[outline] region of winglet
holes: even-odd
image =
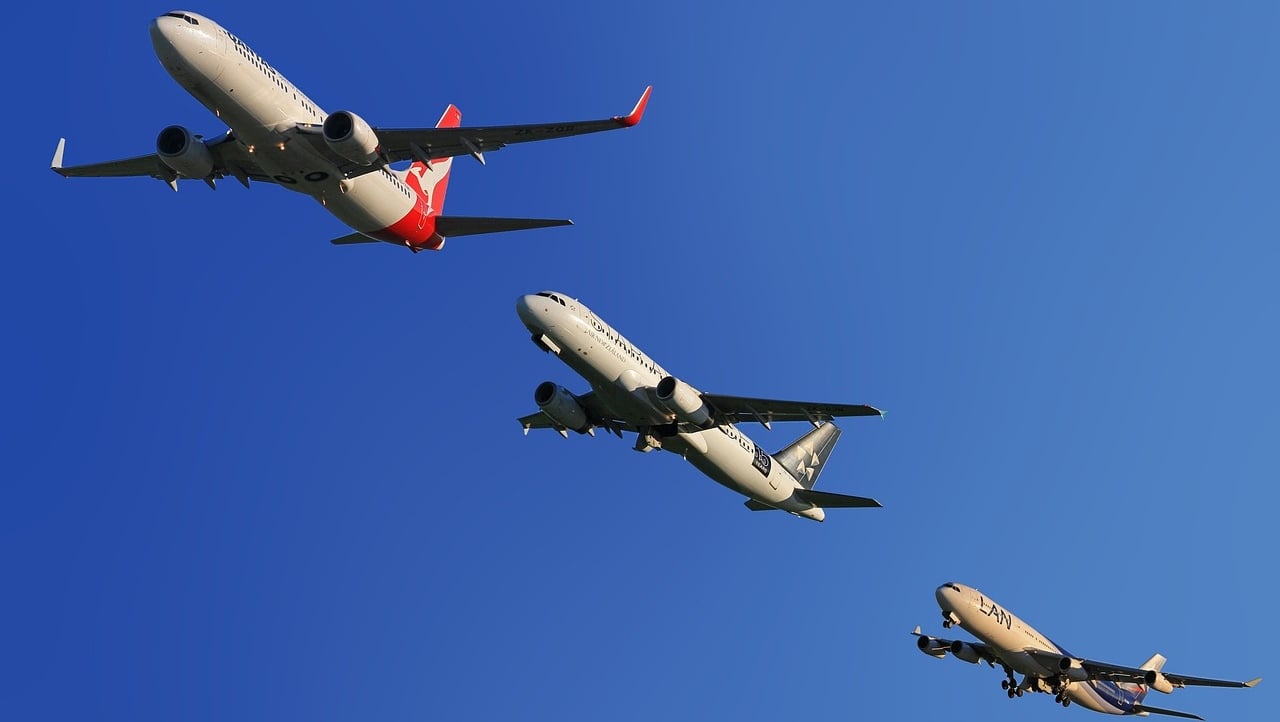
[[[626,127],[633,127],[639,123],[645,111],[652,90],[652,86],[647,86],[631,112],[625,116],[616,116],[612,119],[621,126]]]
[[[1263,680],[1260,676],[1249,681],[1243,683],[1243,686],[1247,688],[1251,688],[1255,686]]]
[[[63,161],[65,146],[65,138],[60,138],[51,163],[51,169],[62,175]]]
[[[923,636],[921,628],[918,624],[913,631],[912,634],[916,636]]]

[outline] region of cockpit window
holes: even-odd
[[[535,295],[548,298],[558,303],[563,306],[567,306],[566,302],[557,295],[553,293],[544,291],[536,293]]]
[[[199,25],[198,19],[180,12],[167,12],[164,16],[179,18],[192,25]]]
[[[961,591],[959,587],[959,586],[954,583],[949,583],[945,586],[947,586],[953,590],[959,592]]]

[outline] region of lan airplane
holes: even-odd
[[[591,435],[598,426],[621,437],[623,431],[635,432],[637,451],[662,449],[679,454],[715,481],[747,497],[746,507],[757,511],[778,509],[822,522],[825,507],[881,507],[874,499],[817,491],[812,489],[842,431],[830,419],[847,416],[878,416],[881,412],[869,406],[779,401],[702,393],[666,371],[586,307],[561,293],[544,292],[519,298],[516,311],[538,347],[557,356],[592,385],[592,391],[577,395],[550,381],[538,385],[533,396],[540,411],[519,419],[524,429],[551,428],[567,438],[569,431]],[[757,421],[769,429],[773,421],[808,420],[815,428],[772,456],[735,427],[735,421]]]
[[[230,175],[248,188],[250,180],[272,183],[310,196],[357,232],[331,241],[339,245],[384,241],[414,250],[439,250],[447,237],[571,224],[568,220],[440,216],[453,157],[466,154],[483,163],[483,153],[514,143],[549,139],[635,126],[642,116],[652,88],[646,89],[630,114],[600,120],[509,126],[460,128],[461,112],[450,104],[435,128],[394,129],[373,127],[352,111],[325,112],[241,40],[210,19],[191,12],[174,11],[151,21],[150,38],[160,62],[179,84],[230,127],[226,133],[208,142],[178,124],[164,128],[157,137],[156,153],[122,160],[64,167],[65,139],[59,140],[51,166],[61,176],[148,176],[160,179],[176,191],[180,179],[200,179],[213,188],[216,180]],[[392,162],[413,161],[406,170],[391,169]]]
[[[973,588],[948,582],[937,588],[935,595],[942,612],[944,628],[958,625],[978,638],[980,642],[954,641],[923,635],[917,626],[914,632],[919,650],[939,660],[949,654],[969,663],[986,662],[990,667],[1000,664],[1006,676],[1001,685],[1011,699],[1029,691],[1053,694],[1056,701],[1066,707],[1073,701],[1093,711],[1118,715],[1140,715],[1157,714],[1203,720],[1197,715],[1154,707],[1142,703],[1150,688],[1168,694],[1175,689],[1188,686],[1254,687],[1262,678],[1241,682],[1201,678],[1162,672],[1166,658],[1157,653],[1136,668],[1078,658]],[[1015,672],[1024,676],[1020,682],[1016,679]]]

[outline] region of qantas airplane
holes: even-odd
[[[652,89],[647,87],[630,114],[598,120],[511,126],[461,127],[461,112],[450,104],[435,128],[395,129],[373,127],[352,111],[325,112],[236,36],[205,16],[178,10],[153,19],[150,26],[151,40],[160,62],[179,84],[230,127],[227,133],[208,141],[177,124],[164,128],[157,137],[156,153],[122,160],[64,167],[65,138],[59,140],[51,166],[61,176],[148,176],[160,179],[176,191],[181,179],[199,179],[214,189],[216,180],[231,175],[247,188],[251,180],[271,183],[311,196],[356,232],[331,241],[339,245],[382,241],[407,247],[412,251],[439,250],[447,237],[564,225],[571,221],[554,219],[486,218],[440,216],[453,157],[466,154],[483,163],[483,153],[514,143],[549,139],[635,126],[640,122]],[[412,161],[406,170],[391,169],[392,162]]]
[[[1164,657],[1158,653],[1136,668],[1111,664],[1076,657],[973,588],[950,582],[936,588],[935,596],[942,611],[944,628],[958,625],[978,638],[980,642],[954,641],[922,635],[918,625],[914,631],[919,650],[939,660],[949,654],[969,663],[986,662],[990,667],[1000,664],[1006,676],[1001,685],[1010,699],[1023,696],[1024,691],[1051,693],[1064,708],[1073,701],[1093,711],[1118,715],[1139,715],[1158,714],[1200,720],[1197,715],[1153,707],[1142,702],[1151,688],[1166,694],[1185,686],[1252,687],[1262,681],[1259,677],[1246,682],[1226,681],[1163,673]],[[1015,672],[1024,675],[1020,682],[1015,677]]]
[[[554,354],[591,384],[592,391],[577,395],[550,381],[538,385],[533,396],[540,411],[518,419],[524,429],[551,428],[567,438],[569,431],[593,435],[597,426],[622,438],[622,431],[637,433],[635,449],[644,453],[660,448],[680,455],[715,481],[747,497],[746,506],[753,511],[782,510],[817,521],[825,519],[824,508],[882,506],[874,499],[817,491],[813,488],[841,432],[831,418],[850,416],[880,416],[881,412],[869,406],[797,402],[705,394],[671,375],[581,303],[559,292],[540,292],[517,300],[517,313],[539,348]],[[773,421],[806,420],[816,427],[774,455],[768,454],[735,426],[735,422],[757,421],[769,429]]]

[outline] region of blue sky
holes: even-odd
[[[1135,665],[1160,650],[1174,672],[1241,678],[1276,674],[1268,644],[1278,538],[1274,518],[1280,399],[1277,302],[1278,8],[1268,3],[739,4],[731,11],[658,3],[283,5],[216,3],[189,7],[226,25],[328,110],[353,109],[376,126],[430,125],[452,101],[470,125],[565,120],[624,113],[647,83],[655,91],[637,129],[512,148],[454,166],[450,214],[573,217],[576,227],[451,241],[441,254],[327,244],[346,229],[307,199],[270,187],[184,185],[177,195],[153,180],[65,180],[44,169],[60,135],[70,164],[138,155],[172,122],[212,136],[224,128],[166,75],[151,51],[146,24],[167,6],[71,2],[10,10],[11,103],[8,259],[0,268],[0,329],[6,370],[0,440],[1,716],[7,719],[888,719],[1082,717],[1041,696],[1008,702],[998,672],[920,656],[907,633],[917,624],[941,632],[932,589],[950,578],[978,587],[1072,651]],[[583,388],[568,368],[533,347],[513,310],[516,296],[549,287],[576,296],[682,379],[715,393],[876,404],[887,418],[848,420],[821,487],[881,499],[884,510],[831,512],[826,523],[745,511],[739,499],[672,455],[637,455],[615,438],[522,437],[517,423],[543,379]],[[1255,718],[1272,706],[1268,682],[1253,691],[1187,690],[1152,702],[1218,719]],[[804,427],[746,428],[765,448],[780,449]]]

